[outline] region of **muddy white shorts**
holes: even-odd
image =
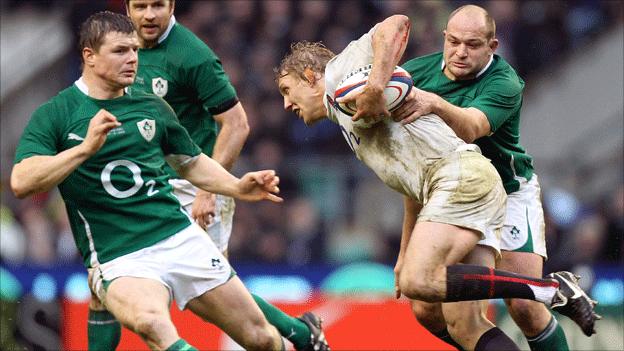
[[[227,249],[232,230],[232,225],[235,207],[235,202],[233,198],[217,194],[215,206],[215,215],[212,222],[208,227],[206,231],[221,252],[225,252]],[[173,188],[173,192],[189,215],[192,213],[192,205],[196,196],[197,188],[185,179],[170,179],[169,182]]]
[[[423,207],[417,221],[427,221],[451,224],[481,232],[481,240],[478,244],[492,247],[500,255],[500,237],[504,219],[506,195],[499,175],[489,160],[476,151],[459,151],[451,154],[432,165],[427,171],[423,189],[424,199]]]
[[[94,267],[90,268],[90,288],[106,307],[106,291],[110,283],[116,278],[127,277],[145,278],[157,281],[164,285],[169,291],[171,299],[175,299],[178,309],[183,310],[188,302],[194,298],[227,282],[233,274],[231,266],[212,241],[198,225],[194,223],[174,235],[146,248],[130,253]]]

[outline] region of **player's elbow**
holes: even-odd
[[[240,137],[244,140],[246,140],[250,132],[250,127],[246,117],[244,118],[239,121],[238,122],[236,126],[236,130]]]
[[[18,199],[22,199],[26,197],[32,193],[32,192],[27,185],[23,178],[18,175],[14,170],[11,175],[10,182],[10,186],[13,193]]]
[[[411,22],[410,23],[409,17],[408,17],[404,15],[394,15],[391,17],[393,17],[396,23],[402,32],[405,32],[409,30]]]
[[[404,35],[408,33],[410,28],[410,21],[408,16],[402,15],[392,15],[384,20],[379,27],[390,33],[395,32]]]
[[[467,128],[457,135],[460,138],[467,143],[472,143],[477,139],[479,138],[478,133],[471,129]]]

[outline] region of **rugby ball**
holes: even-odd
[[[393,72],[391,77],[383,92],[386,103],[387,110],[391,112],[400,106],[410,92],[413,85],[412,77],[408,72],[401,67],[397,66]],[[365,87],[373,64],[370,64],[355,70],[347,75],[337,86],[334,96],[334,102],[337,99],[355,91],[362,91]],[[336,107],[342,112],[352,117],[357,111],[354,101],[349,103],[340,103],[336,102]]]

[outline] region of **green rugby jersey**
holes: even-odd
[[[175,22],[176,18],[172,17],[168,29],[161,37],[158,44],[154,48],[139,49],[139,62],[137,76],[131,89],[139,89],[162,97],[171,105],[183,126],[187,129],[191,137],[201,148],[204,153],[211,156],[218,131],[218,126],[212,115],[226,111],[236,103],[236,92],[224,71],[220,61],[211,49],[187,28]],[[172,168],[167,167],[167,171],[175,178],[179,177]]]
[[[513,193],[519,189],[519,181],[514,177],[522,177],[530,180],[533,173],[532,159],[520,144],[520,115],[524,82],[510,65],[500,56],[494,55],[492,61],[485,71],[475,79],[464,81],[453,81],[447,78],[443,71],[443,53],[437,53],[409,60],[403,66],[412,76],[415,86],[423,90],[437,94],[447,101],[459,107],[473,107],[482,111],[487,117],[491,127],[492,135],[480,138],[475,141],[486,157],[490,159],[502,178],[506,193]]]
[[[110,131],[102,148],[83,163],[58,186],[65,203],[75,241],[87,267],[106,262],[118,257],[152,245],[174,234],[191,224],[190,218],[181,210],[179,201],[171,193],[172,189],[168,182],[169,176],[164,170],[166,155],[198,156],[200,151],[180,124],[171,108],[159,97],[141,92],[133,92],[111,100],[97,100],[86,95],[87,88],[80,79],[72,86],[64,90],[36,110],[24,131],[16,151],[15,163],[32,156],[43,155],[54,155],[80,144],[86,135],[90,119],[101,109],[105,109],[114,115],[122,125]]]

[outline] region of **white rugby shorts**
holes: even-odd
[[[520,182],[519,190],[508,195],[505,223],[502,232],[502,236],[501,249],[507,251],[535,253],[547,259],[547,254],[545,238],[545,222],[541,199],[541,191],[537,175],[533,174],[532,178],[528,181],[524,178],[517,177],[516,179]]]
[[[433,164],[427,171],[425,178],[423,190],[423,206],[417,221],[426,221],[450,224],[478,231],[481,235],[481,240],[477,244],[492,247],[500,256],[500,236],[504,221],[506,194],[499,176],[496,170],[489,160],[476,151],[459,151],[451,154]]]
[[[183,310],[190,300],[227,282],[233,274],[232,268],[227,260],[201,228],[195,222],[179,232],[151,246],[117,258],[89,269],[90,273],[89,287],[106,307],[106,291],[110,282],[117,278],[126,277],[146,278],[160,282],[169,290],[170,298],[175,300],[179,309]]]
[[[235,207],[235,203],[233,198],[217,194],[215,206],[215,215],[211,224],[207,227],[206,231],[217,247],[222,252],[227,251],[228,245],[232,230],[232,226]],[[185,211],[191,216],[192,211],[192,205],[198,189],[185,179],[170,179],[169,182],[173,188],[173,194],[177,197]]]

